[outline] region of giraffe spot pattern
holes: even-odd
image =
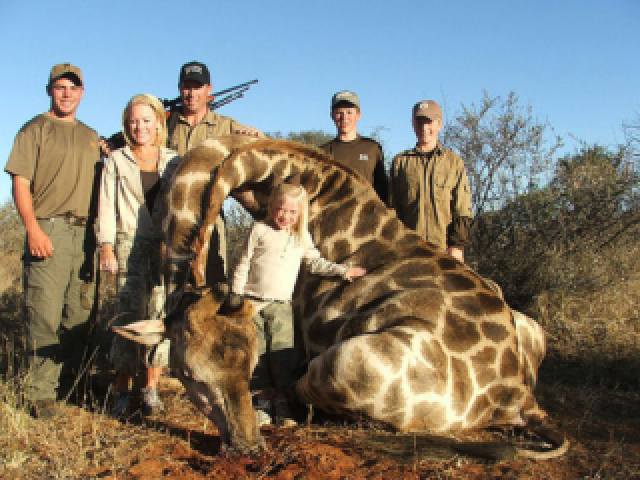
[[[402,366],[402,360],[404,355],[405,349],[401,343],[397,341],[393,334],[385,332],[378,335],[372,335],[367,338],[367,345],[378,360],[385,366],[390,368],[393,373],[399,371]]]
[[[511,348],[506,348],[503,353],[500,360],[500,367],[499,372],[502,378],[507,378],[512,377],[518,375],[520,366],[518,360],[518,358],[514,352]]]
[[[497,355],[497,350],[493,347],[486,347],[471,357],[472,366],[478,387],[483,388],[497,378],[497,371],[495,367]]]
[[[454,259],[447,256],[446,257],[442,257],[438,259],[437,263],[441,270],[445,271],[449,271],[456,270],[460,264],[455,260]]]
[[[467,363],[454,356],[451,360],[452,380],[452,396],[453,408],[458,416],[464,413],[473,394],[473,389],[470,372]]]
[[[496,295],[492,293],[483,292],[479,292],[475,295],[482,307],[488,315],[496,314],[504,310],[505,306],[504,301]]]
[[[461,273],[445,273],[444,275],[443,288],[448,292],[465,292],[473,289],[476,287],[476,283],[473,278]]]
[[[481,325],[481,329],[486,338],[491,341],[495,343],[499,343],[505,340],[508,336],[509,332],[505,326],[498,324],[494,322],[483,322]]]
[[[476,324],[455,313],[448,311],[445,316],[445,321],[443,335],[443,341],[447,349],[456,353],[462,353],[477,345],[481,337]]]

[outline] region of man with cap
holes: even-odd
[[[181,111],[172,112],[167,120],[168,140],[168,147],[178,152],[181,157],[190,149],[209,139],[222,135],[235,134],[241,134],[259,137],[264,137],[262,132],[253,127],[243,125],[231,118],[212,112],[208,105],[209,97],[213,91],[208,68],[202,62],[192,61],[181,66],[178,85],[181,101]],[[207,273],[207,283],[211,284],[226,280],[228,267],[224,218],[218,215],[210,242],[211,248],[208,258]]]
[[[201,143],[206,139],[228,134],[244,134],[259,137],[263,136],[262,132],[252,127],[242,125],[230,117],[220,115],[210,110],[208,106],[209,97],[212,92],[212,87],[209,70],[203,63],[193,61],[187,63],[181,67],[178,86],[182,103],[181,111],[172,113],[167,121],[168,135],[168,147],[178,152],[181,157],[191,148]]]
[[[414,230],[426,240],[464,263],[464,247],[468,242],[468,233],[472,217],[471,196],[465,165],[460,156],[450,150],[443,148],[438,141],[438,135],[443,126],[442,111],[439,105],[430,99],[415,104],[412,110],[412,122],[417,141],[415,148],[403,152],[394,157],[390,172],[390,205],[396,210],[398,217],[405,225]]]
[[[61,397],[60,377],[67,374],[78,375],[79,359],[85,353],[95,292],[95,244],[92,226],[95,215],[96,190],[101,164],[98,134],[76,119],[76,112],[84,91],[82,71],[74,65],[63,63],[52,67],[46,89],[51,100],[50,109],[27,122],[17,134],[5,170],[12,177],[13,199],[26,231],[25,251],[23,257],[24,302],[27,332],[30,379],[28,386],[28,397],[32,405],[32,414],[37,417],[46,417],[55,414],[57,398]]]
[[[382,201],[386,203],[388,199],[388,190],[387,179],[384,167],[384,159],[381,146],[373,139],[361,136],[357,132],[357,123],[361,118],[360,102],[358,96],[353,92],[345,90],[334,94],[331,101],[331,117],[336,126],[337,134],[335,138],[319,147],[326,152],[332,155],[335,161],[360,173],[373,187]]]

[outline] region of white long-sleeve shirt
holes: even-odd
[[[234,293],[242,295],[249,295],[268,300],[290,301],[302,261],[306,264],[312,273],[328,276],[332,275],[345,276],[349,266],[334,263],[322,258],[319,251],[314,247],[310,234],[306,231],[308,247],[303,247],[299,242],[296,236],[284,230],[278,230],[263,222],[255,222],[251,229],[242,254],[233,276],[232,289]]]

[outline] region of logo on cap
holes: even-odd
[[[199,65],[190,65],[185,67],[184,72],[185,70],[185,75],[193,74],[194,73],[198,74],[202,74],[203,70],[201,66]]]

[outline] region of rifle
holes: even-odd
[[[235,100],[243,97],[245,92],[249,90],[252,85],[258,83],[258,78],[214,93],[208,97],[208,106],[210,110],[214,110],[228,104]],[[167,99],[160,99],[166,111],[166,118],[168,118],[172,112],[181,110],[182,103],[181,97],[177,97],[171,100]],[[123,147],[125,143],[123,132],[119,132],[109,137],[108,141],[112,144],[114,149]],[[220,99],[216,100],[216,97],[227,95]]]
[[[253,80],[225,89],[214,93],[208,97],[208,105],[210,110],[214,110],[223,106],[235,100],[243,97],[244,93],[248,91],[252,85],[258,83],[258,79],[253,79]],[[180,110],[182,103],[180,96],[171,100],[167,99],[163,99],[161,100],[167,112],[167,118],[172,111]],[[224,97],[216,100],[215,98],[223,95],[227,95]]]

